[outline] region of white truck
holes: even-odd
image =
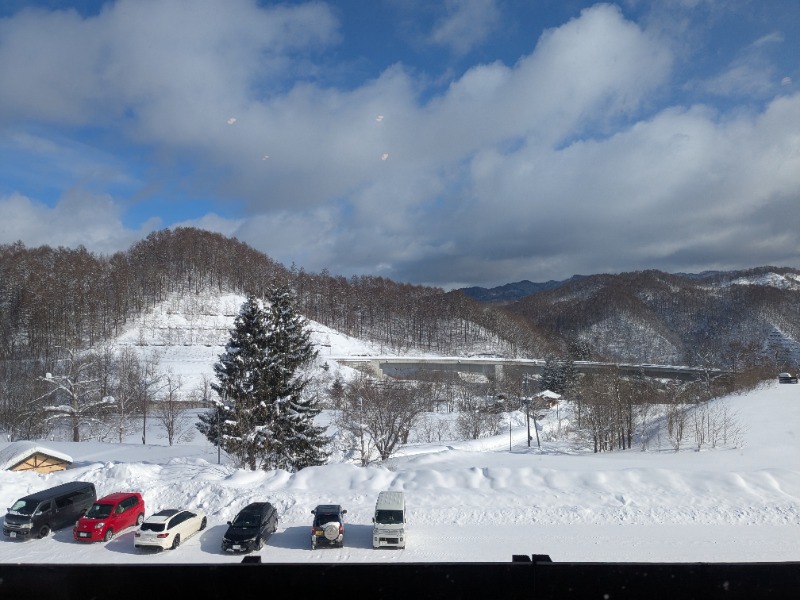
[[[398,548],[406,548],[406,509],[404,492],[384,491],[379,493],[373,519],[373,548],[393,547]]]

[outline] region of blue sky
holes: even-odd
[[[348,276],[366,274],[448,288],[648,269],[689,272],[771,265],[800,267],[800,3],[795,0],[624,0],[618,3],[498,0],[286,2],[192,0],[38,1],[8,0],[0,6],[0,243],[84,247],[102,254],[122,250],[154,230],[177,226],[201,227],[239,238],[284,264]]]

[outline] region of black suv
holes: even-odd
[[[277,530],[278,520],[277,511],[270,502],[256,502],[248,505],[241,510],[232,521],[228,521],[228,528],[222,539],[222,551],[240,552],[247,552],[261,549],[265,541]]]
[[[311,549],[314,550],[318,544],[324,545],[344,547],[344,527],[343,516],[348,512],[339,505],[319,505],[311,511],[314,517],[311,534]]]

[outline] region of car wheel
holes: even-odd
[[[108,528],[104,536],[104,542],[108,542],[113,538],[114,532],[112,528]]]
[[[176,535],[171,546],[171,549],[177,549],[180,544],[180,536],[181,535],[177,534]]]
[[[204,517],[203,518],[200,525],[200,529],[201,531],[205,529],[207,525],[207,519],[208,518]]]
[[[262,538],[260,537],[258,538],[257,538],[255,546],[257,550],[261,550],[263,547],[264,543]]]
[[[144,516],[143,513],[140,513],[137,517],[136,524],[137,526],[141,526],[144,520]]]
[[[50,529],[49,525],[44,524],[40,529],[39,532],[39,538],[45,538],[50,533]]]

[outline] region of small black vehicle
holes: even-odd
[[[256,502],[248,505],[241,510],[232,521],[228,521],[228,528],[223,537],[222,544],[223,551],[238,552],[248,552],[261,549],[265,541],[277,530],[278,520],[277,511],[270,502]]]
[[[3,534],[11,538],[24,539],[35,537],[44,538],[52,531],[72,525],[93,505],[97,498],[94,483],[75,481],[36,492],[18,500],[10,507],[4,519]]]
[[[348,512],[339,505],[319,505],[311,511],[314,516],[311,532],[311,549],[314,550],[318,544],[323,545],[344,547],[344,525],[343,516]]]

